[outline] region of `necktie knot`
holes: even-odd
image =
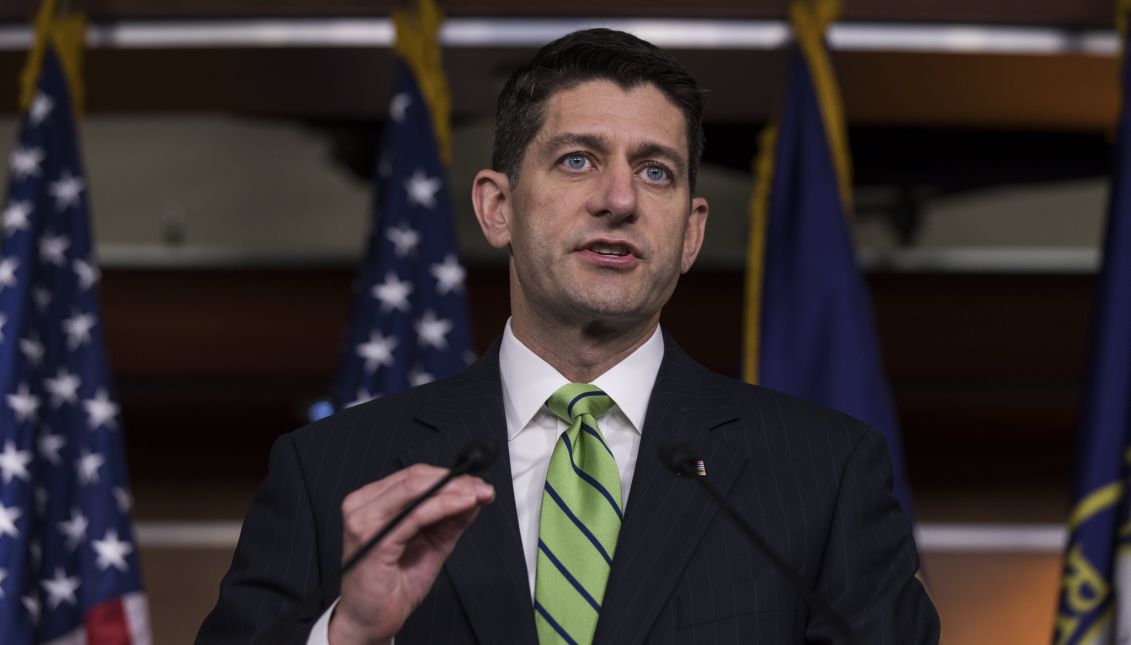
[[[572,424],[576,419],[587,415],[596,420],[608,411],[613,405],[612,399],[596,386],[589,384],[568,384],[555,391],[547,401],[548,408],[557,416],[568,424]]]

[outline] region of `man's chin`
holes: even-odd
[[[588,302],[575,310],[579,318],[587,329],[628,329],[649,323],[657,317],[659,312],[650,310],[641,306],[635,306],[622,300],[616,301]]]

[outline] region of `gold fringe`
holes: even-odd
[[[840,15],[840,0],[794,0],[790,5],[790,17],[796,39],[809,66],[838,180],[839,193],[846,215],[853,212],[852,171],[842,101],[829,55],[824,43],[825,33],[829,25]]]
[[[753,166],[755,185],[749,205],[749,217],[750,227],[748,235],[747,262],[745,277],[744,324],[745,336],[743,346],[743,378],[747,383],[756,384],[758,380],[758,369],[760,354],[761,312],[769,202],[774,171],[778,127],[777,123],[771,122],[764,127],[759,138],[759,151]]]
[[[82,67],[86,27],[85,15],[68,10],[66,6],[58,8],[55,0],[43,0],[34,22],[35,30],[35,40],[21,75],[20,110],[25,111],[30,107],[34,99],[47,46],[53,46],[62,66],[67,83],[73,109],[77,117],[81,114],[84,106],[84,89],[82,81]]]
[[[790,16],[796,39],[808,64],[813,81],[837,178],[839,195],[846,214],[851,213],[853,208],[851,163],[841,99],[824,40],[826,29],[840,15],[840,0],[791,0]],[[777,122],[772,122],[764,128],[760,137],[759,152],[754,164],[755,187],[749,206],[750,228],[748,240],[745,286],[743,361],[743,379],[749,383],[757,383],[760,356],[761,312],[768,213],[777,137]]]
[[[450,93],[442,67],[442,59],[438,33],[443,20],[443,14],[433,0],[416,0],[413,9],[399,9],[392,11],[396,32],[394,50],[408,65],[415,77],[429,109],[440,156],[445,164],[449,164],[451,158]]]
[[[1069,530],[1074,530],[1082,524],[1097,514],[1115,505],[1124,497],[1124,484],[1119,481],[1113,481],[1092,491],[1077,502],[1072,511],[1068,524]]]

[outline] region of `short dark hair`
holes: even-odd
[[[543,125],[545,103],[555,92],[572,88],[591,80],[608,80],[627,90],[648,84],[654,85],[683,113],[688,145],[688,175],[690,187],[693,192],[704,142],[702,123],[703,101],[702,90],[682,65],[670,53],[628,33],[600,28],[571,33],[542,47],[530,62],[515,70],[502,90],[498,103],[492,160],[493,169],[505,173],[512,185],[517,184],[519,169],[527,147]]]

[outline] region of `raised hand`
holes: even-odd
[[[329,633],[331,645],[386,643],[394,636],[414,609],[422,602],[462,533],[474,519],[481,507],[492,502],[495,496],[494,488],[477,477],[464,475],[455,479],[416,509],[343,578],[340,601],[331,620]],[[447,469],[418,463],[354,491],[343,500],[342,508],[344,531],[343,553],[345,560],[410,502],[447,474]]]

